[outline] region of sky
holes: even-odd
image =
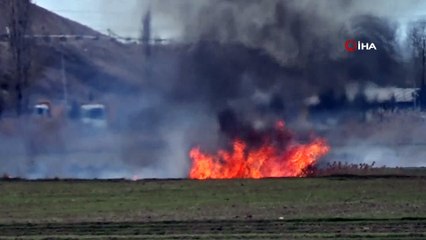
[[[177,12],[178,2],[186,2],[183,0],[31,0],[36,4],[60,15],[88,26],[103,33],[107,33],[107,29],[111,29],[115,33],[123,37],[139,37],[141,26],[142,17],[147,10],[151,9],[153,13],[152,25],[153,33],[153,37],[158,37],[172,39],[177,39],[182,36],[183,31],[182,26],[178,20],[179,16],[173,14]],[[418,0],[381,0],[372,5],[370,0],[359,0],[354,2],[351,8],[352,12],[357,12],[372,13],[379,16],[386,16],[398,21],[403,22],[409,21],[418,16],[424,16],[426,12],[426,1]],[[331,12],[334,16],[333,7],[328,5],[335,0],[323,1],[327,3],[323,5],[332,9],[324,12]],[[156,8],[160,3],[166,3],[161,6],[171,5],[166,11]],[[190,5],[193,6],[204,1],[200,0],[192,0]],[[316,1],[308,0],[302,1],[310,4]],[[336,0],[336,3],[342,1]]]
[[[108,28],[122,37],[138,37],[141,28],[142,16],[149,8],[149,0],[90,0],[33,0],[34,3],[55,13],[90,27],[95,30],[106,33]],[[173,20],[166,16],[156,14],[153,18],[153,37],[175,38],[179,33],[170,27]]]
[[[40,6],[56,13],[60,15],[73,20],[79,22],[92,28],[99,31],[99,30],[104,31],[110,27],[103,19],[102,11],[98,8],[102,0],[75,0],[71,1],[57,0],[33,0],[34,3]]]

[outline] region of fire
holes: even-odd
[[[330,149],[325,140],[321,138],[317,138],[306,144],[292,142],[285,146],[276,143],[270,138],[266,138],[259,147],[250,147],[248,143],[240,139],[236,139],[232,142],[232,146],[231,150],[219,150],[216,154],[212,155],[205,153],[198,147],[192,149],[189,154],[192,161],[192,167],[189,174],[190,179],[222,179],[245,178],[251,178],[256,179],[272,177],[301,177],[305,176],[305,170],[317,162],[320,158],[328,153]],[[277,123],[275,128],[278,134],[286,132],[284,122],[281,121]]]

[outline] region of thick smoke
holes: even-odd
[[[177,29],[182,29],[180,42],[196,43],[191,50],[193,54],[190,59],[183,60],[184,85],[173,89],[181,97],[205,103],[209,110],[218,114],[220,129],[228,135],[241,137],[248,132],[253,132],[257,123],[264,124],[272,119],[283,118],[291,121],[294,116],[300,114],[303,107],[302,101],[310,95],[330,91],[345,94],[347,86],[354,83],[365,86],[372,82],[384,86],[413,86],[412,80],[406,66],[406,53],[410,50],[404,31],[408,23],[421,17],[421,10],[424,4],[418,1],[378,1],[373,4],[369,1],[229,1],[151,1],[151,7],[154,12],[170,14],[173,18]],[[407,155],[415,137],[404,144],[409,147],[398,149],[392,147],[405,132],[397,127],[384,129],[373,125],[370,135],[359,137],[354,135],[352,139],[341,136],[336,138],[330,133],[331,142],[340,142],[343,138],[349,141],[342,148],[337,146],[336,153],[348,146],[354,149],[362,142],[366,143],[362,147],[368,156],[371,151],[377,159],[358,155],[349,161],[357,162],[374,161],[392,166],[403,165],[419,165],[419,161]],[[350,55],[345,52],[343,46],[344,40],[353,38],[366,42],[374,42],[378,48],[378,52],[368,52]],[[383,131],[393,131],[393,140],[377,148],[378,143],[387,136]],[[401,156],[389,159],[389,151]],[[244,54],[245,49],[251,49],[249,56]],[[244,48],[243,52],[237,51],[238,47]],[[219,48],[225,48],[219,53],[215,52]],[[241,118],[248,120],[239,122]],[[346,159],[330,159],[338,161]],[[226,46],[232,46],[230,51]]]
[[[348,84],[356,83],[362,86],[371,83],[382,85],[412,86],[404,76],[407,71],[402,53],[407,50],[401,31],[410,17],[414,19],[424,3],[417,1],[372,1],[259,0],[154,0],[150,1],[129,1],[127,8],[129,18],[113,19],[114,23],[140,29],[143,16],[150,8],[153,18],[153,37],[172,38],[169,45],[153,46],[151,56],[144,56],[143,48],[135,45],[124,46],[120,43],[109,43],[103,49],[87,44],[88,51],[103,53],[102,58],[116,59],[117,67],[122,61],[131,66],[132,72],[126,74],[140,76],[140,84],[122,84],[122,80],[108,75],[83,54],[75,54],[75,47],[67,48],[68,70],[81,79],[95,79],[90,81],[79,81],[79,90],[89,88],[103,100],[117,106],[118,119],[115,128],[107,131],[95,131],[68,126],[45,141],[52,142],[52,149],[45,150],[43,160],[16,159],[20,164],[9,162],[1,165],[0,170],[27,177],[63,177],[104,178],[113,177],[168,178],[187,177],[189,165],[188,150],[196,145],[212,151],[223,145],[224,139],[240,137],[256,144],[260,134],[272,128],[277,120],[283,119],[300,134],[310,135],[310,130],[321,128],[307,124],[302,119],[306,110],[305,98],[327,92],[343,95]],[[371,125],[372,134],[351,136],[352,125],[341,126],[342,131],[321,131],[332,143],[342,143],[331,156],[340,156],[348,146],[352,149],[361,149],[367,154],[348,160],[355,162],[382,159],[395,142],[380,142],[385,146],[375,152],[374,143],[388,137],[385,131],[399,132],[404,130],[397,128],[380,128]],[[345,52],[343,46],[345,39],[353,39],[376,43],[378,51],[352,54]],[[13,151],[7,152],[8,145],[17,146],[19,152],[30,151],[32,142],[11,138],[2,145],[2,153],[9,158],[15,157]],[[104,21],[112,21],[108,13],[119,7],[117,1],[106,1],[100,8],[105,14]],[[110,48],[135,57],[130,61],[120,54],[103,55]],[[401,157],[389,163],[393,165],[407,165]],[[58,64],[58,59],[50,59],[51,65]],[[56,128],[55,123],[49,123],[46,128]],[[362,139],[372,144],[360,145]],[[46,134],[41,132],[33,132],[34,136]],[[402,135],[395,133],[393,139]],[[366,156],[378,152],[371,158]],[[410,140],[406,142],[411,145],[414,141]],[[41,74],[53,74],[46,71]],[[63,146],[62,152],[56,153]]]

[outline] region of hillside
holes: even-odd
[[[63,89],[61,55],[64,59],[69,100],[80,102],[114,96],[119,97],[133,95],[140,96],[142,92],[168,98],[172,103],[200,101],[217,109],[223,108],[230,100],[250,97],[255,89],[264,89],[267,93],[271,87],[275,85],[275,94],[290,93],[286,96],[290,102],[296,99],[303,99],[303,96],[295,96],[299,91],[295,88],[304,88],[308,85],[299,84],[300,71],[296,69],[287,69],[279,64],[274,58],[259,49],[250,48],[239,43],[222,44],[214,42],[202,42],[190,44],[153,45],[149,58],[144,53],[144,48],[137,44],[125,44],[101,34],[85,26],[57,15],[33,4],[31,9],[32,25],[31,30],[33,34],[84,35],[99,36],[98,40],[89,39],[49,40],[39,39],[34,41],[31,53],[32,63],[30,77],[30,87],[31,99],[46,98],[59,100],[63,98],[64,93]],[[10,52],[7,48],[8,45],[3,43],[0,47],[0,51],[6,53],[0,61],[0,84],[12,82],[10,64]],[[0,18],[0,34],[4,34],[7,18]],[[1,1],[0,16],[8,16],[7,8]],[[247,84],[251,87],[241,87]]]
[[[61,40],[57,39],[53,40],[38,39],[32,42],[31,57],[30,85],[31,93],[38,95],[47,95],[51,98],[60,98],[62,86],[61,69],[61,57],[63,53],[69,92],[72,98],[80,99],[85,98],[89,95],[97,96],[113,89],[117,90],[118,85],[124,90],[134,90],[141,82],[141,61],[134,61],[141,58],[141,54],[136,46],[125,45],[116,41],[111,40],[97,32],[85,26],[55,14],[35,5],[31,5],[31,30],[32,34],[49,35],[83,35],[100,36],[99,40],[79,39]],[[1,43],[0,50],[3,54],[0,60],[0,82],[4,86],[11,82],[10,53],[7,43]],[[0,21],[0,34],[5,34],[8,21],[7,17],[10,13],[5,1],[0,1],[0,16],[4,16]]]

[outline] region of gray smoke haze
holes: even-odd
[[[394,65],[409,52],[406,41],[406,31],[408,22],[415,20],[422,16],[422,9],[426,9],[426,4],[420,1],[377,1],[373,4],[369,1],[335,1],[331,0],[321,1],[306,0],[298,1],[282,1],[278,0],[266,1],[219,0],[215,1],[202,0],[198,1],[186,0],[180,1],[160,0],[128,2],[134,7],[133,12],[141,17],[151,8],[153,19],[153,31],[155,36],[170,36],[174,40],[181,43],[194,43],[200,41],[217,41],[221,43],[238,43],[251,48],[262,49],[275,58],[284,66],[302,71],[311,82],[316,82],[315,87],[327,88],[334,87],[342,88],[346,85],[348,80],[358,79],[389,84],[413,84],[401,76],[402,72],[394,73]],[[374,41],[381,51],[379,56],[365,56],[353,58],[344,52],[343,43],[347,38],[356,38],[363,40]],[[131,21],[123,19],[123,25],[136,25],[141,29],[141,21],[137,21],[132,17]],[[101,7],[105,9],[116,7],[107,3]],[[339,64],[343,61],[354,61],[358,63],[344,64]],[[374,71],[379,67],[382,71]],[[362,67],[368,70],[361,71]],[[331,69],[335,72],[330,74]]]
[[[129,16],[122,19],[112,19],[105,13],[105,21],[120,22],[124,26],[136,26],[141,29],[141,16],[150,8],[153,14],[154,33],[159,36],[177,38],[178,40],[195,41],[199,39],[218,40],[223,42],[236,41],[252,46],[265,48],[271,53],[287,63],[292,63],[297,56],[304,58],[302,52],[311,52],[312,48],[317,46],[319,40],[326,39],[330,45],[329,54],[333,55],[341,53],[342,30],[353,22],[353,18],[362,15],[369,15],[380,18],[387,18],[402,24],[422,16],[426,6],[425,2],[414,0],[403,1],[397,0],[381,0],[373,2],[366,0],[355,1],[351,0],[336,1],[332,0],[318,1],[312,0],[290,1],[273,0],[269,1],[243,0],[184,0],[180,1],[166,0],[129,1],[125,2],[130,12]],[[119,8],[120,3],[113,1],[106,1],[99,7],[107,12]],[[139,35],[136,31],[133,35]]]
[[[96,77],[97,81],[89,85],[100,93],[105,92],[103,99],[120,106],[118,129],[93,131],[70,125],[47,138],[43,132],[33,133],[32,140],[9,138],[2,132],[0,148],[3,158],[0,171],[31,178],[48,177],[113,178],[117,177],[160,178],[186,178],[189,167],[188,149],[196,145],[213,152],[226,144],[229,136],[245,137],[246,132],[267,129],[278,119],[283,119],[303,137],[316,128],[300,120],[305,111],[304,101],[308,97],[331,90],[343,94],[345,87],[354,82],[361,85],[372,82],[381,85],[412,86],[413,80],[407,77],[405,32],[407,22],[419,18],[426,6],[424,1],[373,1],[299,0],[288,1],[272,0],[179,0],[123,1],[106,0],[99,9],[105,12],[104,20],[131,29],[140,29],[143,16],[151,8],[153,19],[153,37],[173,38],[172,45],[154,50],[150,57],[143,57],[143,51],[137,47],[130,49],[140,53],[139,63],[130,62],[141,79],[141,86],[124,88],[118,84],[108,86],[112,82],[119,83],[119,79],[112,79],[95,71],[84,57],[70,54],[79,64],[68,63],[68,69],[85,78]],[[351,155],[342,160],[353,162],[376,161],[383,165],[398,166],[425,165],[421,158],[412,158],[411,154],[422,156],[421,146],[413,149],[419,136],[410,135],[404,143],[408,148],[395,148],[408,130],[396,127],[399,123],[386,127],[379,124],[361,128],[355,133],[346,130],[355,128],[349,124],[338,131],[320,132],[329,139],[334,151],[327,160],[339,162],[341,156]],[[375,43],[379,50],[375,52],[350,55],[344,51],[343,44],[348,37]],[[129,14],[121,19],[112,19],[108,12],[123,8]],[[16,152],[27,152],[33,149],[39,160],[15,157]],[[39,142],[53,146],[40,154]],[[419,132],[423,127],[419,124],[409,129],[411,133]],[[28,134],[32,129],[24,129]],[[110,48],[119,46],[110,44]],[[82,68],[80,62],[87,67]]]
[[[311,94],[333,88],[343,92],[343,88],[353,82],[374,82],[381,85],[413,86],[413,75],[399,65],[404,64],[405,54],[410,51],[405,32],[409,23],[423,17],[426,3],[419,1],[389,1],[385,0],[372,2],[367,0],[355,1],[316,1],[312,0],[290,1],[210,0],[184,1],[152,0],[148,5],[153,13],[155,23],[157,13],[162,24],[172,26],[175,30],[174,35],[182,42],[212,41],[224,44],[241,44],[250,48],[261,49],[273,57],[286,70],[275,76],[254,76],[247,72],[233,79],[237,84],[231,84],[227,89],[237,89],[229,97],[210,88],[204,94],[211,94],[220,101],[211,111],[218,111],[222,108],[230,107],[246,118],[256,123],[255,111],[259,110],[247,109],[248,102],[255,106],[262,105],[277,96],[282,101],[294,104]],[[384,128],[377,124],[367,136],[350,138],[340,137],[338,143],[343,138],[349,141],[336,151],[346,151],[341,149],[355,149],[350,151],[354,158],[349,161],[360,162],[376,161],[380,164],[392,166],[418,166],[424,164],[421,157],[412,156],[422,156],[417,143],[422,137],[406,134],[406,130],[394,127]],[[379,49],[379,53],[349,56],[344,51],[342,44],[348,37],[376,43]],[[225,86],[219,79],[206,80],[220,86]],[[423,127],[414,124],[410,132],[414,133]],[[143,15],[147,5],[140,2],[139,8]],[[406,137],[403,146],[395,147],[395,144]],[[200,64],[206,64],[214,68],[215,64],[211,65],[211,61],[200,61]],[[297,72],[293,75],[288,73],[289,69]],[[386,138],[391,141],[380,145]],[[198,86],[195,82],[187,85]],[[289,112],[295,111],[290,107]],[[285,104],[287,108],[292,104]]]

